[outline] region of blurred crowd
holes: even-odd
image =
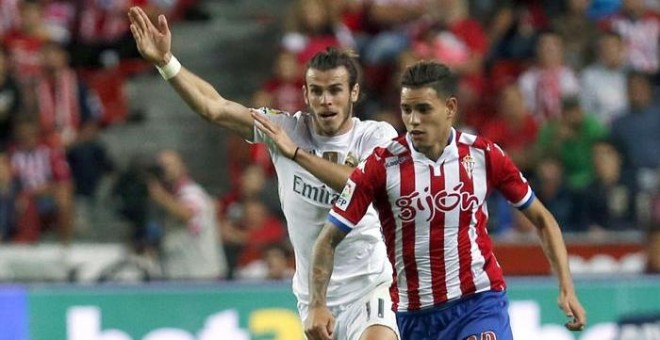
[[[363,68],[362,99],[353,113],[360,118],[388,121],[402,133],[404,129],[399,114],[399,74],[409,64],[420,59],[436,59],[450,66],[461,77],[457,95],[461,109],[456,125],[462,130],[480,134],[496,142],[511,156],[567,233],[576,232],[598,241],[610,232],[660,230],[660,35],[660,3],[656,0],[293,0],[282,26],[281,43],[274,55],[271,74],[252,96],[252,107],[270,107],[292,112],[305,110],[302,89],[305,65],[312,55],[331,46],[356,50]],[[92,200],[103,175],[117,171],[98,136],[105,128],[140,114],[126,102],[125,83],[134,75],[153,70],[140,59],[128,29],[127,8],[139,4],[152,17],[164,12],[171,21],[209,19],[194,0],[0,0],[0,241],[37,243],[48,230],[65,243],[75,240],[74,219],[88,200]],[[164,151],[150,163],[139,157],[117,179],[114,190],[121,202],[119,212],[133,227],[135,252],[156,254],[175,267],[162,270],[172,278],[217,277],[252,279],[290,279],[293,255],[275,193],[275,174],[266,149],[231,136],[227,144],[230,191],[213,198],[188,176],[183,158],[174,151]],[[528,234],[533,228],[500,197],[494,195],[489,203],[492,235],[505,238]],[[203,273],[182,273],[177,270],[202,258],[215,259]],[[174,218],[180,226],[170,227],[168,218]],[[202,242],[211,237],[217,245]],[[204,250],[190,255],[191,248]]]

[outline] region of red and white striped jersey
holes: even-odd
[[[482,137],[459,132],[452,129],[449,142],[440,158],[434,162],[414,149],[408,135],[393,140],[388,146],[376,149],[372,155],[355,170],[330,213],[329,220],[344,231],[350,231],[363,215],[372,201],[378,211],[389,259],[393,266],[395,280],[392,289],[393,301],[398,311],[410,311],[438,305],[478,292],[491,290],[500,291],[506,289],[502,271],[493,254],[491,242],[486,230],[488,217],[486,198],[492,189],[498,189],[514,206],[523,209],[533,201],[534,195],[526,180],[508,156],[495,144]]]

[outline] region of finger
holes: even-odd
[[[333,339],[333,333],[335,324],[335,320],[332,318],[331,318],[328,323],[327,326],[327,331],[328,339],[331,340]]]
[[[156,29],[147,15],[141,8],[137,7],[138,20],[139,20],[142,25],[144,30],[149,31],[156,30]]]
[[[136,41],[136,42],[140,42],[141,38],[142,38],[139,31],[134,23],[130,25],[130,30],[133,36]]]
[[[259,124],[255,124],[259,127],[259,126],[263,127],[263,129],[259,129],[265,132],[269,132],[272,133],[273,131],[273,126],[268,118],[261,114],[250,111],[252,118]]]
[[[166,17],[164,17],[166,16],[161,14],[158,18],[158,23],[159,27],[158,28],[161,33],[165,34],[169,34],[169,29]]]

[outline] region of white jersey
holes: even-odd
[[[339,194],[296,163],[281,154],[278,148],[269,141],[267,136],[255,127],[254,142],[266,143],[278,176],[278,188],[282,209],[286,218],[289,235],[295,252],[296,272],[293,279],[293,291],[299,302],[305,304],[309,303],[308,280],[312,257],[312,248],[320,232],[327,220],[329,210]],[[338,246],[335,253],[335,264],[327,292],[327,305],[331,307],[346,304],[362,298],[379,285],[392,282],[392,269],[387,257],[377,212],[371,207],[356,227]],[[313,118],[311,114],[300,112],[293,115],[270,109],[259,110],[280,126],[301,149],[334,162],[355,166],[361,161],[367,158],[376,147],[382,146],[398,135],[392,126],[385,122],[365,121],[353,118],[353,129],[342,135],[330,137],[317,135],[313,128]]]

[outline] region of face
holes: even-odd
[[[178,180],[185,173],[182,161],[178,154],[172,151],[163,151],[160,155],[158,160],[161,167],[162,167],[166,182],[167,181],[172,183]]]
[[[612,36],[605,36],[599,40],[599,55],[602,61],[607,67],[611,67],[613,68],[622,66],[625,60],[624,46],[621,40],[616,37]]]
[[[299,65],[294,54],[288,52],[284,52],[278,56],[276,66],[276,72],[279,77],[284,80],[289,81],[293,81],[299,78]]]
[[[610,178],[613,174],[618,172],[621,164],[621,159],[616,149],[611,145],[604,143],[601,143],[594,145],[592,150],[594,170],[599,177],[604,178]]]
[[[634,108],[645,108],[652,100],[652,91],[651,86],[647,80],[641,77],[631,77],[628,81],[628,89],[630,105]]]
[[[499,111],[503,116],[510,120],[520,121],[524,119],[526,113],[525,108],[525,102],[521,92],[516,85],[509,85],[501,92],[498,104]]]
[[[538,42],[537,49],[537,55],[540,65],[546,67],[551,67],[561,65],[563,62],[563,47],[561,38],[557,35],[553,34],[546,34],[541,36]]]
[[[45,67],[50,70],[58,70],[64,68],[68,65],[68,56],[65,50],[61,47],[53,45],[48,45],[42,50],[42,54]]]
[[[342,66],[337,68],[325,71],[313,69],[309,69],[306,74],[306,84],[304,88],[304,94],[305,102],[309,107],[314,116],[315,130],[319,135],[330,136],[339,135],[349,131],[352,126],[351,113],[353,104],[358,100],[359,88],[357,84],[351,89],[349,85],[349,74],[345,67]]]
[[[446,142],[450,132],[452,121],[457,109],[457,101],[455,97],[439,97],[435,89],[430,87],[414,88],[403,87],[401,93],[401,111],[402,119],[411,138],[416,148],[421,152],[432,158],[439,157],[446,146]]]

